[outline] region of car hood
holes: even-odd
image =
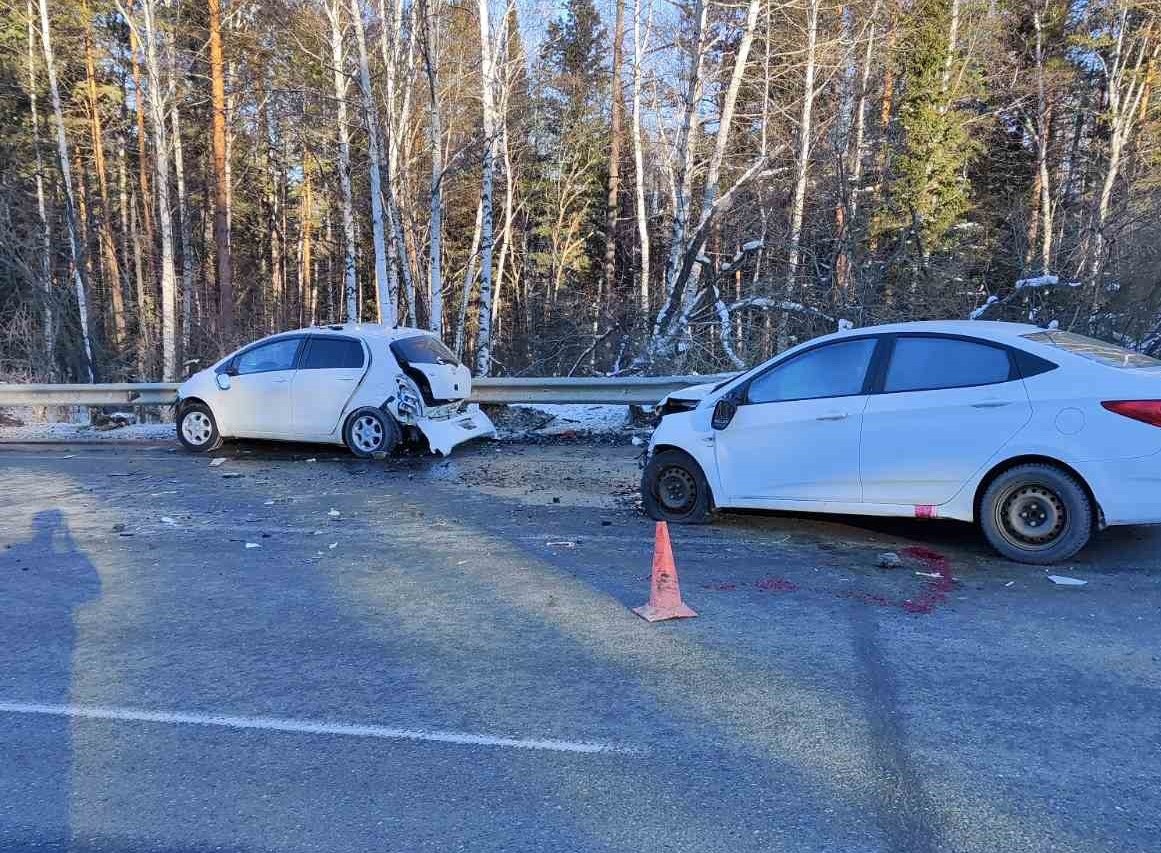
[[[660,401],[659,405],[663,405],[670,400],[699,402],[705,398],[721,382],[713,382],[689,386],[670,393]]]

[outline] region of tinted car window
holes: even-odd
[[[315,336],[310,339],[300,369],[330,369],[361,368],[364,363],[364,348],[358,340],[343,337]]]
[[[825,345],[809,351],[771,369],[752,381],[747,397],[749,403],[759,403],[855,395],[862,393],[864,381],[876,343],[873,337]]]
[[[437,338],[427,335],[418,335],[393,341],[390,346],[393,353],[400,362],[414,364],[459,364],[458,360],[452,351]]]
[[[1011,364],[1008,352],[1004,349],[975,342],[948,338],[922,337],[901,337],[896,340],[884,384],[884,393],[974,386],[1004,382],[1011,378]]]
[[[244,352],[237,357],[236,370],[239,375],[292,369],[301,338],[283,338],[257,346]]]
[[[1108,366],[1120,368],[1161,368],[1161,361],[1138,352],[1085,336],[1065,331],[1051,330],[1024,335],[1029,340],[1048,344]]]

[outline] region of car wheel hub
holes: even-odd
[[[352,429],[352,436],[354,443],[359,450],[370,452],[377,450],[382,445],[384,432],[382,425],[375,417],[365,415],[358,418],[355,422]]]
[[[1000,501],[998,514],[1001,528],[1008,540],[1021,548],[1032,549],[1048,547],[1061,536],[1066,526],[1067,518],[1063,503],[1055,493],[1046,487],[1035,485],[1027,485],[1013,488]]]
[[[697,490],[696,483],[692,475],[684,469],[679,467],[670,467],[662,471],[658,481],[658,499],[667,510],[674,511],[681,511],[690,508],[695,501]]]
[[[212,424],[207,416],[201,412],[192,412],[183,419],[181,424],[182,434],[191,445],[201,445],[208,442],[212,434]]]

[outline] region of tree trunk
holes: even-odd
[[[339,0],[333,0],[326,8],[331,27],[331,41],[334,89],[337,108],[337,128],[339,147],[339,173],[341,192],[341,210],[344,241],[344,268],[343,287],[346,321],[359,322],[358,289],[356,275],[356,244],[351,181],[350,148],[346,99],[347,77],[346,77]]]
[[[35,283],[41,290],[43,302],[41,316],[46,378],[51,382],[55,375],[55,339],[52,297],[53,272],[52,267],[52,241],[51,228],[48,217],[44,184],[44,168],[40,145],[40,129],[38,107],[38,89],[35,70],[35,14],[31,0],[27,0],[27,53],[30,107],[35,161],[35,180],[38,216],[41,229],[40,281]]]
[[[229,206],[226,140],[226,104],[223,55],[221,32],[221,0],[208,0],[209,26],[209,63],[211,82],[211,123],[214,196],[214,221],[213,229],[217,269],[219,336],[224,347],[228,347],[233,340],[234,328],[234,302],[229,224]]]
[[[145,274],[146,287],[152,298],[155,286],[154,257],[156,238],[152,196],[149,175],[148,139],[145,116],[145,97],[138,56],[140,40],[135,28],[130,28],[130,46],[137,142],[138,189],[141,207],[141,226],[143,230]],[[148,316],[139,318],[139,322],[152,324],[155,318]]]
[[[455,352],[458,358],[463,356],[466,334],[466,319],[472,290],[475,280],[482,232],[483,210],[483,202],[481,198],[477,206],[473,236],[465,272],[455,336]]]
[[[166,127],[163,97],[162,76],[157,43],[166,37],[155,28],[154,15],[156,0],[143,0],[142,6],[144,30],[143,39],[146,49],[146,68],[149,85],[149,104],[154,144],[155,178],[161,248],[162,351],[162,369],[163,381],[172,382],[177,379],[176,350],[176,280],[173,224],[170,203],[170,144]]]
[[[438,84],[439,52],[440,32],[429,5],[426,1],[423,5],[424,58],[429,98],[429,135],[431,162],[429,192],[430,204],[428,287],[429,317],[429,329],[442,337],[443,314],[442,224],[443,135],[440,95]]]
[[[114,239],[111,219],[112,211],[110,201],[101,117],[98,100],[91,28],[91,18],[87,0],[83,0],[82,7],[85,21],[84,44],[86,76],[86,93],[90,117],[90,130],[93,149],[93,166],[97,174],[99,209],[96,214],[98,222],[98,235],[101,251],[102,278],[110,296],[113,324],[113,340],[118,350],[125,345],[127,337],[121,270]]]
[[[481,254],[480,265],[481,275],[476,356],[476,375],[488,377],[491,367],[491,338],[492,268],[494,242],[493,229],[493,203],[494,149],[497,123],[495,105],[495,81],[488,4],[489,0],[478,0],[481,55],[481,75],[484,147],[482,160],[481,223]]]
[[[359,81],[368,139],[372,230],[376,292],[380,322],[388,326],[397,326],[398,285],[393,266],[389,269],[386,233],[386,215],[383,202],[381,144],[377,107],[375,103],[371,83],[365,32],[359,0],[350,0],[350,12],[355,31],[359,65]]]
[[[52,105],[58,153],[58,166],[60,170],[65,198],[66,225],[69,237],[72,272],[78,308],[81,337],[83,373],[87,381],[93,382],[95,374],[93,365],[88,313],[86,285],[83,275],[85,260],[79,233],[73,189],[69,149],[65,131],[64,121],[54,55],[48,9],[48,0],[39,0],[41,39]]]
[[[642,0],[634,0],[633,38],[634,46],[634,60],[632,84],[632,131],[635,177],[635,200],[640,259],[640,273],[637,296],[640,322],[645,326],[650,314],[650,243],[645,188],[645,170],[641,121],[642,95],[642,78],[645,50],[652,23],[652,0],[644,0],[649,9],[648,21],[643,29],[641,24]]]
[[[170,47],[170,71],[169,84],[170,116],[177,197],[178,229],[182,264],[181,295],[180,354],[183,359],[188,356],[192,317],[195,271],[191,220],[187,204],[184,162],[184,152],[181,131],[179,102],[176,82],[178,77],[177,56],[177,46],[174,42]]]
[[[1040,265],[1042,275],[1048,275],[1051,270],[1051,256],[1053,233],[1053,223],[1052,198],[1048,159],[1048,151],[1051,129],[1050,115],[1046,97],[1042,24],[1040,12],[1036,11],[1033,16],[1036,37],[1037,95],[1037,124],[1036,131],[1038,187],[1039,191]]]
[[[613,35],[611,81],[611,114],[608,185],[605,222],[605,247],[602,284],[593,307],[592,334],[595,343],[599,329],[599,320],[602,312],[601,289],[608,298],[614,291],[616,268],[617,230],[620,188],[620,166],[623,130],[623,94],[621,88],[621,72],[624,29],[624,0],[615,0],[615,19]],[[593,368],[596,362],[597,348],[594,344],[591,355]]]
[[[792,299],[797,288],[796,282],[801,251],[800,246],[811,151],[812,115],[814,99],[814,88],[818,19],[820,0],[808,0],[803,95],[803,100],[799,125],[799,141],[796,163],[796,178],[791,210],[788,237],[789,249],[785,293]],[[778,351],[785,349],[788,343],[788,314],[784,311],[779,318]]]

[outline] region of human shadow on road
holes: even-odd
[[[0,702],[35,706],[66,706],[70,704],[77,609],[100,596],[101,585],[98,573],[86,554],[75,544],[62,511],[54,509],[38,513],[32,521],[32,538],[0,550]],[[73,755],[70,719],[62,715],[14,713],[0,710],[0,834],[0,850],[69,850],[70,798]]]

